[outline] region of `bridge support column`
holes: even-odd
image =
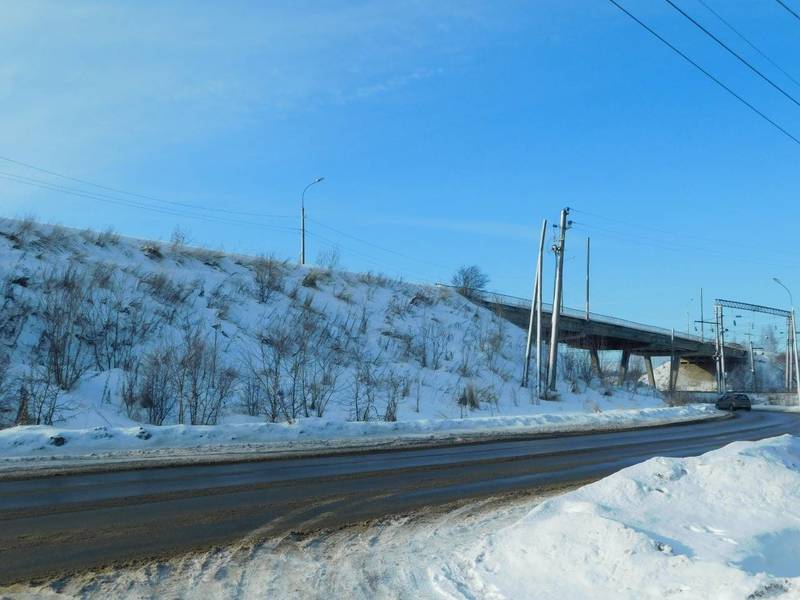
[[[630,351],[627,349],[623,349],[621,355],[619,372],[618,381],[618,385],[621,386],[624,384],[626,376],[628,371],[630,356]]]
[[[655,388],[656,384],[654,375],[654,371],[652,361],[652,357],[648,355],[643,357],[644,359],[645,366],[649,385]]]
[[[678,377],[680,365],[680,356],[674,355],[670,357],[669,392],[674,392],[676,388],[677,384]]]
[[[602,378],[602,372],[599,355],[598,348],[594,347],[590,349],[590,355],[592,371],[600,378]]]

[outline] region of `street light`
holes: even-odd
[[[773,277],[773,280],[779,285],[784,288],[789,296],[791,309],[790,326],[790,333],[792,344],[791,349],[787,346],[787,355],[790,349],[794,356],[794,370],[797,388],[798,403],[800,406],[800,357],[798,357],[796,334],[797,328],[796,330],[795,312],[792,295],[788,287],[784,284],[777,277]],[[791,379],[787,378],[789,383],[791,383]]]
[[[793,307],[793,300],[791,292],[787,286],[778,278],[777,277],[773,277],[773,281],[775,282],[782,287],[787,293],[789,297],[790,301],[790,306]]]
[[[317,177],[303,189],[301,196],[301,239],[300,262],[301,267],[305,264],[305,224],[304,201],[304,196],[307,190],[312,186],[323,181],[325,177]]]

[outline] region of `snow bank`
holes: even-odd
[[[800,598],[800,439],[789,435],[753,443],[736,443],[694,459],[657,458],[623,470],[603,480],[539,505],[524,518],[481,541],[461,569],[438,575],[454,597],[531,598],[731,598]]]
[[[289,536],[191,554],[159,563],[98,571],[0,590],[18,599],[78,597],[85,598],[311,598],[392,599],[396,598],[489,599],[610,599],[753,600],[771,598],[787,600],[800,596],[800,439],[786,436],[754,443],[737,443],[694,459],[653,459],[565,495],[548,498],[494,499],[473,502],[445,512],[417,513],[307,537]]]
[[[144,454],[169,454],[171,450],[202,448],[204,452],[219,450],[283,451],[331,447],[349,444],[381,444],[476,434],[493,435],[528,434],[627,428],[717,417],[720,413],[710,405],[690,405],[681,407],[667,407],[609,411],[598,413],[560,413],[456,419],[428,419],[400,422],[354,422],[312,418],[300,419],[293,423],[231,423],[213,426],[189,426],[185,425],[114,427],[103,426],[79,429],[62,428],[50,426],[25,426],[0,430],[0,461],[18,463],[20,459],[67,456],[112,456]]]

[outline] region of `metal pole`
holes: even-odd
[[[750,339],[749,342],[750,359],[751,377],[752,381],[753,391],[756,391],[756,378],[754,358],[754,352],[752,339]]]
[[[795,311],[793,306],[791,310],[792,332],[793,344],[794,364],[794,368],[796,380],[796,385],[798,400],[798,405],[800,405],[800,358],[798,355],[797,344]]]
[[[527,387],[529,380],[530,356],[533,337],[533,332],[537,311],[537,300],[540,296],[539,291],[541,284],[542,277],[541,268],[541,260],[546,232],[547,221],[546,218],[543,222],[535,272],[534,288],[532,294],[528,333],[526,343],[525,360],[523,368],[522,387]],[[537,370],[539,365],[538,348],[537,343]]]
[[[725,339],[724,335],[725,331],[724,324],[724,316],[723,307],[719,305],[719,326],[718,326],[720,342],[720,355],[721,377],[722,391],[723,393],[727,391],[725,354]]]
[[[719,324],[719,312],[720,308],[716,303],[714,307],[715,317],[715,371],[718,393],[722,393],[722,388],[720,358],[720,346],[719,333],[720,329]]]
[[[787,317],[786,330],[785,371],[785,388],[787,392],[791,390],[792,363],[791,358],[792,349],[791,340],[791,319]]]
[[[300,264],[301,266],[305,265],[305,223],[304,200],[304,196],[306,192],[311,186],[324,180],[324,177],[318,177],[305,187],[301,195],[301,236],[300,259]]]
[[[676,374],[674,373],[675,367],[675,331],[672,327],[671,332],[670,364],[669,377],[669,389],[670,399],[673,398],[676,385]]]
[[[536,366],[537,370],[536,375],[537,399],[541,397],[542,351],[542,321],[543,305],[542,303],[544,245],[546,234],[547,221],[545,220],[543,224],[538,260],[537,269],[539,273],[539,283],[536,296]]]
[[[704,327],[703,304],[703,287],[700,290],[700,313],[701,335],[701,342],[704,342]]]
[[[562,303],[563,285],[563,272],[565,241],[567,226],[567,216],[570,210],[566,208],[561,211],[559,230],[559,240],[558,245],[554,247],[557,257],[556,277],[552,312],[551,335],[548,366],[547,373],[547,389],[551,391],[556,391],[558,346],[560,317]]]
[[[587,237],[586,244],[586,274],[585,307],[585,317],[587,321],[590,320],[590,238]]]
[[[305,223],[304,204],[301,198],[301,239],[300,260],[300,264],[302,267],[305,263]]]

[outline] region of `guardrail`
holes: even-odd
[[[589,320],[604,324],[617,325],[649,333],[672,336],[672,329],[649,325],[598,313],[589,312]],[[500,293],[490,292],[476,289],[475,294],[482,300],[490,303],[516,307],[529,310],[531,305],[530,299],[523,298]],[[579,319],[586,320],[586,311],[562,306],[561,315]],[[675,331],[675,338],[681,340],[688,340],[696,342],[714,344],[713,340],[704,339],[697,335],[682,333]],[[552,313],[552,304],[543,302],[542,307],[544,312]],[[734,347],[744,349],[744,347],[734,343],[725,343],[726,347]],[[455,289],[455,286],[437,283],[437,286]]]

